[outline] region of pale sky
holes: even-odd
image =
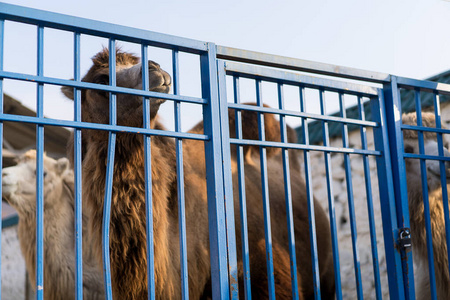
[[[220,1],[203,0],[199,1],[151,1],[83,0],[71,1],[49,0],[4,0],[3,2],[112,23],[214,43],[220,45],[314,61],[422,79],[450,69],[450,2],[441,0],[388,0],[366,1],[362,0],[266,1],[246,1],[242,0]],[[35,29],[28,26],[7,24],[5,36],[5,68],[24,72],[35,73]],[[67,57],[63,55],[47,67],[45,72],[50,76],[72,77],[73,68],[60,71],[62,65],[72,63],[72,39],[71,35],[61,36],[47,30],[44,36],[50,40],[45,51],[46,59],[50,60],[64,52],[68,53]],[[82,52],[82,74],[90,65],[89,59],[103,45],[107,45],[106,40],[82,39],[82,47],[88,50]],[[11,94],[30,106],[26,99],[33,104],[35,91],[23,85],[5,82],[5,92]],[[57,109],[50,100],[46,107],[46,115],[52,117],[63,110],[71,116],[70,103],[64,104],[64,100],[53,100],[58,102]],[[170,69],[170,60],[168,55],[161,53],[162,66]],[[49,88],[48,95],[54,99],[61,97],[58,89]],[[135,52],[139,54],[139,48],[125,45]],[[190,126],[188,121],[185,126]]]

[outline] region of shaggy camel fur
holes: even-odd
[[[249,235],[250,270],[252,285],[252,296],[256,299],[268,299],[264,234],[262,218],[263,214],[259,146],[244,146],[244,160],[246,199],[248,212],[247,216]],[[267,147],[267,162],[270,205],[272,224],[272,228],[275,286],[278,299],[291,299],[290,266],[286,212],[284,188],[283,161],[280,148],[271,148]],[[291,186],[298,275],[298,285],[301,291],[299,299],[314,299],[310,245],[309,240],[307,202],[305,183],[300,171],[298,151],[288,150],[289,156],[291,179]],[[328,220],[319,202],[314,200],[321,287],[321,296],[325,299],[333,299],[335,292],[332,255],[331,250],[331,238]],[[236,146],[231,147],[235,215],[240,287],[240,297],[244,298],[243,291],[243,271],[241,253],[241,240],[238,184]],[[257,113],[250,111],[242,111],[243,139],[258,140],[258,128]],[[203,151],[203,143],[191,140],[186,140],[184,149],[187,157],[203,163],[196,165],[197,171],[205,174],[205,165],[202,159]],[[280,124],[272,114],[264,114],[265,140],[280,142]],[[235,137],[235,119],[234,110],[229,109],[229,115],[230,137]],[[286,126],[288,142],[293,143],[297,141],[296,132],[291,127]],[[199,122],[190,132],[197,133],[203,133],[203,123]],[[249,105],[256,105],[251,103],[245,103]]]
[[[63,158],[56,161],[44,155],[44,282],[45,286],[44,293],[44,299],[50,300],[67,299],[75,299],[75,267],[74,222],[73,173],[69,168],[69,161]],[[2,170],[3,197],[18,211],[19,217],[18,233],[21,249],[25,259],[27,269],[31,283],[35,287],[36,230],[36,154],[34,150],[30,150],[20,158],[17,165]],[[84,242],[83,257],[83,294],[85,299],[104,299],[103,277],[96,264],[95,260],[88,244]]]
[[[418,276],[416,285],[417,289],[417,299],[425,300],[430,298],[430,285],[429,281],[425,223],[421,179],[420,161],[416,159],[407,159],[405,163],[406,168],[411,231],[413,250],[413,255],[419,271],[416,275]],[[427,160],[426,165],[432,235],[432,240],[437,291],[438,299],[450,299],[450,282],[448,270],[448,263],[444,216],[439,161],[431,160]],[[419,154],[418,137],[417,131],[403,130],[405,152]],[[424,142],[425,154],[430,155],[438,155],[438,147],[436,134],[429,132],[423,132]],[[422,118],[423,126],[428,127],[435,127],[435,116],[431,113],[422,113]],[[412,125],[417,125],[416,112],[402,115],[403,124]],[[450,178],[450,166],[447,161],[446,170],[446,177]],[[450,156],[448,150],[444,148],[444,152],[445,156]],[[448,184],[448,189],[450,192],[450,187]]]
[[[113,294],[115,299],[147,299],[147,281],[146,258],[144,152],[142,135],[117,133],[111,217],[110,247]],[[155,272],[156,299],[181,299],[176,166],[174,139],[154,135],[151,146],[152,157],[154,250]],[[210,268],[207,202],[203,142],[183,142],[185,187],[189,282],[189,295],[192,300],[210,296]],[[83,130],[83,198],[90,212],[90,228],[97,257],[101,262],[101,227],[106,169],[108,137],[106,132]],[[247,198],[249,207],[255,207],[255,212],[249,216],[249,236],[253,236],[251,253],[252,275],[256,299],[263,299],[267,293],[265,262],[263,219],[261,197],[261,190],[255,177],[247,180],[254,188]],[[273,223],[274,241],[274,263],[276,267],[276,291],[280,299],[290,298],[290,284],[289,257],[287,251],[286,234],[279,233],[276,227],[284,221],[283,216],[272,215],[279,220]],[[102,123],[107,123],[109,107],[107,94],[86,89],[82,93],[82,121]],[[141,89],[141,65],[135,56],[117,50],[117,86]],[[136,96],[118,95],[117,104],[118,125],[142,127],[142,99]],[[304,190],[301,179],[298,179],[299,199],[295,210],[301,219],[296,223],[298,249],[297,255],[304,255],[297,260],[307,260],[305,253],[309,253],[309,239],[304,220],[305,211]],[[108,51],[104,50],[93,57],[93,65],[82,81],[104,84],[108,82]],[[317,203],[316,218],[323,233],[325,243],[319,243],[319,250],[325,258],[321,260],[321,271],[331,267],[330,255],[329,230],[325,215]],[[150,91],[169,92],[171,77],[155,63],[149,60]],[[156,116],[159,107],[165,100],[151,99],[151,128],[163,129]],[[271,192],[271,198],[280,198],[274,204],[284,202],[284,189],[276,188],[281,182],[270,180],[269,185],[273,191],[283,191],[282,195]],[[299,281],[304,282],[303,274],[311,279],[311,267],[306,263],[299,265]],[[73,100],[73,89],[63,88],[64,94]],[[328,282],[334,282],[328,272]],[[69,155],[73,151],[69,144]]]

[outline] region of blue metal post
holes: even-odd
[[[337,235],[334,199],[332,188],[332,184],[330,186],[331,170],[329,163],[326,167],[327,184],[329,216],[330,220],[330,227],[332,243],[335,284],[336,296],[338,300],[342,300],[342,293],[340,273],[339,252]],[[313,194],[310,159],[310,154],[308,150],[304,150],[305,178],[308,203],[313,203]],[[305,146],[309,146],[309,133],[308,124],[304,118],[302,118],[302,127]],[[306,112],[306,103],[304,87],[300,87],[300,112]],[[310,223],[310,240],[316,240],[314,232]],[[330,153],[324,151],[325,159],[329,160]],[[313,271],[319,267],[316,267],[316,262],[313,261]],[[324,146],[328,145],[328,139],[324,139]],[[313,253],[313,243],[311,243],[311,248]],[[308,206],[309,212],[311,210]]]
[[[155,299],[155,285],[154,262],[154,252],[153,229],[152,181],[151,173],[151,137],[148,135],[144,135],[143,140],[144,138],[145,174],[145,197],[146,215],[147,259],[147,272],[148,294],[148,299]],[[142,45],[141,51],[142,81],[142,87],[146,92],[149,88],[148,52],[148,48],[147,45]],[[150,129],[150,99],[144,96],[143,101],[143,125],[145,129]]]
[[[220,118],[221,140],[222,145],[223,177],[224,190],[227,233],[228,262],[231,299],[239,299],[238,276],[238,271],[236,246],[234,207],[231,161],[230,144],[229,133],[229,121],[227,100],[226,87],[226,82],[225,63],[221,60],[217,61],[219,97]]]
[[[287,149],[282,149],[283,168],[284,176],[285,198],[286,208],[287,224],[289,240],[290,268],[291,274],[292,296],[293,299],[299,299],[297,273],[297,267],[295,245],[295,239],[294,222],[292,202],[291,181],[290,175],[289,158],[289,154]],[[281,143],[288,143],[286,128],[286,123],[285,116],[280,114],[280,127]],[[284,102],[283,85],[279,83],[277,84],[278,96],[278,101],[279,109],[284,110]]]
[[[444,214],[445,224],[446,237],[447,247],[447,257],[450,258],[450,224],[448,196],[447,182],[446,171],[446,162],[441,160],[440,162],[440,173],[442,190]],[[442,128],[441,123],[441,119],[440,102],[439,95],[436,91],[434,95],[435,118],[436,124],[436,128]],[[438,152],[439,156],[444,157],[443,146],[443,142],[442,133],[437,133],[438,148]],[[448,269],[450,273],[450,259],[448,259]]]
[[[43,225],[44,219],[44,210],[43,203],[44,199],[43,182],[43,166],[44,144],[44,127],[41,125],[37,125],[37,138],[36,145],[37,143],[36,165],[36,185],[37,189],[36,198],[36,220],[37,224],[36,229],[36,245],[37,249],[36,254],[36,298],[39,300],[43,299],[44,289],[44,280],[43,273],[44,259],[43,255],[44,251],[43,238],[44,229]],[[43,76],[43,63],[44,55],[43,51],[44,35],[44,28],[38,25],[37,32],[37,76]],[[43,84],[37,84],[37,110],[36,114],[37,118],[43,118]]]
[[[76,299],[80,300],[83,299],[83,268],[82,245],[82,178],[81,161],[82,157],[81,142],[81,129],[74,129],[74,170],[75,192],[75,248],[76,258],[75,291]],[[74,81],[81,81],[80,68],[80,34],[75,32],[74,37]],[[74,88],[74,122],[81,122],[81,90]]]
[[[5,23],[3,19],[0,19],[0,71],[4,70],[3,69],[4,41],[4,23]],[[3,105],[4,101],[3,96],[3,80],[4,79],[0,78],[0,114],[3,114]],[[3,122],[0,121],[0,157],[3,157]],[[2,281],[1,264],[1,259],[0,261],[0,299],[2,298],[1,295],[1,286]],[[2,179],[0,175],[0,195],[2,195]],[[0,159],[0,171],[3,167],[3,161],[4,160]],[[2,225],[0,222],[0,240],[1,242]],[[2,205],[0,205],[0,215],[2,215]],[[0,246],[0,258],[1,256],[1,244]]]
[[[202,97],[208,100],[208,104],[203,106],[204,126],[204,132],[209,138],[205,143],[205,158],[207,162],[206,167],[208,206],[211,270],[213,300],[229,299],[228,265],[227,256],[226,224],[223,188],[223,180],[220,133],[220,124],[216,120],[220,119],[217,79],[216,58],[215,45],[211,43],[207,43],[208,51],[200,56],[201,69]]]
[[[356,220],[354,204],[353,189],[351,170],[351,166],[349,154],[344,153],[344,161],[346,181],[350,223],[352,242],[353,256],[355,276],[356,286],[357,295],[358,299],[363,299],[363,289],[362,284],[360,263],[357,238]],[[349,142],[347,124],[343,123],[342,126],[342,139],[344,148],[349,148]],[[344,98],[343,94],[339,92],[339,100],[341,117],[346,118],[346,112]],[[321,106],[322,114],[325,114],[325,110],[323,90],[320,93],[320,102]],[[324,133],[328,130],[324,130]],[[328,132],[325,133],[328,135]]]
[[[422,192],[424,208],[424,215],[426,234],[427,253],[428,263],[429,282],[430,286],[431,298],[433,300],[437,299],[436,282],[434,262],[434,258],[432,238],[431,223],[430,209],[428,189],[428,184],[426,163],[425,159],[421,158],[420,161],[421,178],[422,186]],[[421,100],[420,99],[420,88],[414,89],[415,99],[417,122],[417,126],[422,126]],[[423,132],[418,130],[419,155],[425,155]]]
[[[368,211],[368,216],[370,232],[372,253],[372,259],[374,276],[375,288],[376,296],[377,300],[382,300],[380,277],[379,264],[377,244],[373,205],[372,188],[369,163],[369,159],[368,155],[362,155],[364,170],[366,191],[366,195]],[[360,130],[362,149],[366,151],[368,147],[367,142],[366,127],[362,126],[361,125]],[[365,115],[364,106],[361,97],[358,97],[358,101],[359,119],[365,122]]]
[[[186,230],[185,211],[185,202],[184,179],[183,154],[182,139],[176,138],[175,141],[176,149],[177,171],[177,182],[178,202],[178,206],[180,245],[181,276],[182,295],[182,299],[186,300],[189,299],[188,273],[187,254]],[[179,93],[179,64],[178,51],[173,49],[172,53],[173,75],[173,93],[178,96]],[[180,101],[174,101],[175,128],[176,132],[181,132],[181,105]]]
[[[401,130],[401,100],[399,94],[399,90],[396,77],[392,75],[390,84],[385,84],[383,88],[385,102],[386,124],[390,147],[388,153],[390,153],[395,199],[397,214],[397,224],[394,225],[395,235],[394,241],[398,241],[398,228],[410,228],[408,204],[408,200],[405,169],[403,154],[403,136]],[[402,258],[403,275],[405,294],[405,299],[415,299],[413,266],[412,255],[411,251],[405,251],[405,249],[400,249],[400,253]],[[397,244],[392,245],[397,247]]]
[[[237,161],[239,189],[240,210],[241,232],[243,267],[244,292],[246,300],[251,300],[251,278],[250,273],[249,250],[248,236],[247,213],[245,179],[244,166],[243,145],[237,145]],[[241,111],[236,109],[235,112],[235,121],[236,139],[243,140],[242,129],[242,120]],[[240,93],[239,78],[234,75],[233,80],[234,97],[235,103],[240,104]]]
[[[379,124],[373,129],[374,133],[375,149],[381,152],[382,156],[376,157],[380,203],[382,215],[383,233],[385,246],[386,262],[388,272],[389,290],[390,299],[405,299],[405,292],[403,284],[402,258],[397,248],[398,231],[397,220],[397,216],[395,202],[395,194],[393,180],[388,131],[389,130],[386,119],[386,106],[384,102],[383,92],[381,89],[377,98],[371,99],[373,119]],[[393,110],[393,105],[390,109]]]
[[[102,229],[102,243],[103,265],[105,288],[105,295],[108,300],[112,299],[111,273],[110,262],[109,239],[110,226],[111,208],[112,188],[113,184],[114,162],[115,152],[116,136],[116,132],[109,132],[106,178],[104,204],[103,220]],[[116,53],[115,40],[110,38],[109,43],[109,86],[116,86]],[[110,105],[109,110],[110,125],[116,125],[117,116],[116,113],[116,93],[110,93]]]
[[[320,285],[318,260],[317,251],[317,239],[315,230],[315,224],[314,203],[313,199],[309,199],[312,201],[308,201],[308,210],[310,221],[310,232],[311,248],[313,263],[314,289],[315,287],[315,299],[320,299]],[[332,186],[332,177],[330,159],[331,161],[330,153],[326,151],[324,154],[327,182],[328,203],[330,208],[334,207],[334,194]],[[330,146],[328,128],[328,122],[322,120],[322,135],[324,148]],[[324,91],[322,88],[319,92],[320,107],[322,116],[326,115],[324,99]]]
[[[273,260],[272,243],[271,222],[268,183],[267,158],[265,147],[260,147],[260,155],[261,177],[261,183],[263,200],[264,220],[265,237],[266,257],[267,269],[268,285],[269,299],[275,299],[275,288],[274,273]],[[265,141],[265,129],[264,116],[262,113],[258,112],[259,141]],[[256,97],[258,107],[263,107],[261,79],[256,79]]]

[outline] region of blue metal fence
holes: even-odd
[[[421,162],[431,293],[431,299],[437,299],[431,229],[427,189],[426,160],[439,160],[443,196],[446,236],[450,236],[450,226],[445,162],[450,160],[443,152],[443,134],[450,134],[450,130],[440,128],[439,95],[450,95],[450,85],[409,79],[390,75],[328,65],[229,48],[192,40],[0,3],[0,144],[2,140],[2,122],[24,122],[36,125],[37,171],[37,217],[36,298],[42,300],[45,292],[43,240],[44,220],[43,162],[45,126],[61,126],[73,128],[74,134],[76,282],[75,298],[83,299],[82,225],[82,129],[89,129],[109,132],[108,157],[103,220],[103,264],[106,298],[112,300],[112,289],[109,250],[109,229],[116,143],[116,134],[123,132],[143,135],[145,151],[145,190],[148,290],[149,299],[155,299],[155,278],[153,232],[151,143],[154,136],[166,136],[174,139],[176,158],[181,298],[189,299],[189,276],[186,228],[186,203],[183,146],[185,140],[201,141],[205,144],[206,175],[211,273],[211,292],[213,299],[251,299],[254,272],[249,241],[250,224],[247,218],[255,211],[247,205],[245,146],[259,148],[257,167],[260,172],[264,234],[268,298],[275,299],[277,294],[275,262],[279,253],[273,228],[280,225],[270,212],[275,200],[271,198],[268,149],[281,148],[281,169],[286,223],[287,246],[291,291],[290,296],[297,300],[303,292],[298,283],[305,279],[297,277],[305,270],[299,265],[298,246],[301,241],[296,240],[296,202],[291,187],[298,184],[305,191],[309,238],[311,269],[307,270],[313,283],[311,298],[324,299],[323,268],[319,260],[318,234],[316,220],[317,211],[312,180],[311,152],[323,153],[327,199],[330,239],[336,299],[343,299],[340,258],[331,155],[343,155],[357,299],[364,299],[364,284],[361,275],[357,225],[355,213],[355,191],[352,181],[351,157],[362,157],[370,236],[375,292],[374,298],[382,299],[381,275],[373,206],[377,200],[381,207],[386,264],[390,299],[415,299],[415,289],[411,247],[403,247],[400,237],[410,225],[405,159],[417,159]],[[23,74],[4,70],[4,23],[10,21],[31,24],[37,29],[37,74]],[[74,80],[44,76],[44,34],[47,27],[73,33]],[[107,38],[109,42],[109,86],[80,81],[80,52],[82,35]],[[28,117],[3,113],[3,79],[33,82],[37,87],[37,117]],[[117,42],[132,42],[140,45],[142,61],[142,90],[116,86],[116,63],[115,50]],[[148,91],[148,46],[171,50],[173,95]],[[74,88],[74,121],[43,118],[44,85],[68,86]],[[110,108],[109,125],[81,122],[81,91],[88,89],[109,92]],[[201,71],[201,97],[182,96],[180,92],[179,52],[198,55]],[[143,98],[143,128],[117,125],[117,94],[137,95]],[[175,131],[150,128],[150,100],[157,98],[174,102]],[[181,128],[181,106],[184,102],[202,106],[204,133],[183,132]],[[400,89],[415,90],[418,126],[402,125]],[[437,128],[423,127],[421,119],[421,92],[433,94]],[[404,153],[402,130],[418,130],[420,154]],[[255,83],[256,105],[242,104],[240,81],[246,79]],[[257,114],[257,138],[246,139],[242,132],[246,125],[241,114],[246,112]],[[287,120],[291,116],[301,121],[302,143],[288,141]],[[278,141],[267,140],[264,119],[270,115],[277,116],[280,128]],[[425,155],[423,132],[436,132],[439,149],[439,156]],[[292,182],[291,162],[296,160],[294,150],[303,151],[302,173],[305,183]],[[308,124],[311,119],[322,123],[322,145],[310,145]],[[265,100],[263,90],[265,83],[276,84],[277,107],[264,107]],[[330,123],[342,124],[342,147],[331,146],[328,129]],[[286,108],[285,86],[297,88],[300,110]],[[357,97],[358,118],[347,117],[345,99],[350,96]],[[327,92],[338,97],[338,115],[326,112]],[[349,140],[349,125],[360,129],[361,148],[353,147]],[[373,181],[369,166],[369,158],[375,158],[377,168],[378,198],[374,196]],[[366,129],[373,130],[375,149],[369,149]],[[307,105],[319,101],[320,113],[308,112]],[[316,91],[320,97],[312,99],[306,96],[305,89]],[[230,133],[229,118],[234,115],[236,133]],[[227,85],[231,82],[232,95],[227,95]],[[371,112],[369,120],[364,111],[368,105]],[[232,158],[232,147],[236,148],[236,160]],[[314,77],[310,73],[328,76]],[[356,83],[341,79],[354,79]]]

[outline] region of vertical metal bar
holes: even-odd
[[[422,192],[424,208],[424,214],[426,234],[428,264],[429,279],[430,285],[431,299],[437,299],[436,284],[435,272],[434,263],[434,257],[432,239],[431,223],[430,210],[428,188],[428,184],[426,164],[426,160],[421,158],[420,161],[421,176],[422,188]],[[417,126],[422,126],[421,100],[420,95],[420,89],[416,87],[415,92],[416,115],[417,117]],[[423,132],[421,131],[417,131],[418,136],[419,148],[419,154],[425,154]]]
[[[373,202],[371,180],[370,174],[369,159],[368,155],[362,155],[363,162],[365,179],[366,193],[368,212],[369,227],[371,240],[372,259],[374,276],[375,288],[376,296],[377,300],[382,300],[380,277],[379,263],[378,254],[375,223],[374,216]],[[367,142],[366,127],[362,126],[361,125],[360,130],[362,149],[366,150],[368,149]],[[360,96],[358,96],[358,101],[359,119],[365,122],[365,115],[364,106],[362,100]]]
[[[268,283],[269,299],[275,299],[275,294],[274,271],[273,264],[272,241],[271,227],[270,208],[268,184],[267,157],[265,147],[260,147],[261,182],[263,200],[264,220],[265,236],[266,256]],[[265,136],[264,115],[258,111],[258,118],[259,138],[262,142],[265,140]],[[257,105],[261,107],[263,106],[261,80],[258,79],[255,81],[256,85],[256,95]]]
[[[295,234],[293,220],[294,219],[293,214],[292,200],[291,183],[289,161],[289,154],[287,149],[283,147],[282,152],[284,179],[285,195],[286,211],[289,242],[290,266],[291,275],[292,295],[292,299],[299,299],[298,289],[297,272],[297,267],[295,245]],[[288,143],[286,129],[286,123],[285,116],[280,114],[280,125],[281,143]],[[284,110],[284,100],[283,85],[279,83],[277,84],[278,98],[278,102],[280,110]]]
[[[240,210],[241,232],[242,251],[244,278],[244,290],[245,300],[251,300],[251,278],[250,273],[249,250],[248,235],[247,214],[246,197],[245,180],[244,165],[243,146],[238,144],[237,149],[237,166],[238,170],[239,192]],[[235,117],[236,139],[243,139],[242,130],[242,118],[240,110],[235,110]],[[235,103],[240,104],[240,95],[239,78],[235,76],[233,78],[233,86]]]
[[[36,229],[36,289],[36,297],[38,300],[43,299],[44,289],[44,279],[43,275],[44,257],[43,258],[44,250],[44,246],[43,242],[44,230],[43,224],[44,220],[44,210],[43,203],[44,199],[43,192],[43,165],[44,143],[44,129],[43,125],[36,125],[37,129],[37,136],[36,179],[36,185],[37,189],[36,198],[36,220],[37,224]],[[43,50],[44,36],[44,29],[42,26],[38,26],[37,31],[37,76],[44,76],[43,70],[44,48]],[[43,118],[43,84],[39,83],[37,86],[37,118]]]
[[[221,152],[220,129],[220,125],[217,121],[220,117],[218,93],[218,84],[216,62],[216,51],[214,43],[207,43],[208,51],[200,56],[201,69],[202,97],[209,100],[208,104],[203,106],[204,126],[204,132],[209,138],[205,143],[205,153],[208,203],[209,234],[211,267],[212,289],[213,300],[229,299],[229,290],[227,260],[227,251],[225,209],[224,204],[222,163]]]
[[[336,219],[335,212],[334,199],[331,185],[327,185],[328,199],[328,203],[332,244],[333,259],[335,282],[336,299],[341,300],[342,298],[342,293],[340,271],[339,252],[337,236]],[[309,203],[314,203],[313,194],[310,159],[310,154],[308,150],[304,151],[305,176],[308,205],[308,209],[310,212]],[[302,118],[302,126],[305,145],[309,146],[309,135],[308,124],[305,119]],[[300,112],[306,112],[306,103],[304,87],[300,86]],[[331,171],[327,166],[326,170],[327,182],[329,182],[329,177],[331,177]],[[312,231],[311,218],[310,219],[310,238],[312,241],[314,232]],[[325,153],[325,158],[329,160],[329,153]],[[313,263],[313,271],[318,268]],[[314,252],[312,244],[311,242],[311,251]],[[328,142],[326,139],[324,142]],[[316,240],[314,235],[314,241]]]
[[[450,258],[450,224],[448,196],[447,182],[446,171],[446,165],[445,167],[446,161],[439,161],[440,165],[440,173],[442,190],[444,214],[445,224],[446,237],[447,247],[447,257]],[[439,95],[436,91],[434,94],[435,120],[436,124],[436,128],[441,128],[441,119],[440,102]],[[444,157],[442,133],[437,133],[438,148],[438,152],[439,156]],[[450,259],[448,259],[448,269],[450,273]]]
[[[397,77],[391,75],[391,82],[383,87],[385,103],[386,125],[388,130],[387,132],[389,140],[389,149],[386,153],[390,153],[391,166],[392,177],[395,196],[395,201],[397,213],[397,223],[394,228],[394,241],[398,241],[398,228],[409,228],[410,224],[408,204],[408,199],[406,181],[406,177],[404,176],[405,164],[403,156],[403,138],[401,130],[401,101],[399,93],[399,88],[397,84]],[[400,250],[403,274],[404,299],[415,299],[412,253],[411,251],[394,247]]]
[[[186,227],[185,214],[185,202],[184,179],[183,157],[182,140],[183,139],[175,138],[176,152],[177,174],[178,209],[179,222],[180,248],[181,274],[182,299],[186,300],[189,299],[188,270],[187,257]],[[178,50],[173,50],[172,53],[173,77],[173,91],[175,95],[179,95],[179,65]],[[174,101],[175,127],[176,132],[181,132],[181,106],[180,101]]]
[[[4,20],[0,18],[0,71],[3,71],[4,39]],[[4,101],[3,96],[3,80],[4,79],[0,78],[0,114],[3,114],[3,105]],[[3,157],[3,122],[0,122],[0,157]],[[1,259],[0,262],[0,299],[2,299],[1,294],[2,296],[1,289],[2,284],[1,263]],[[2,195],[2,179],[0,175],[0,195]],[[0,222],[0,242],[2,237],[2,230],[2,222]],[[3,161],[4,160],[0,159],[0,171],[3,167]],[[0,217],[2,214],[2,205],[0,205]],[[0,258],[1,256],[1,244],[0,246]]]
[[[351,164],[349,154],[345,153],[344,156],[344,162],[346,178],[347,193],[349,213],[351,234],[352,240],[353,256],[355,276],[356,286],[357,295],[358,299],[363,299],[363,289],[362,284],[360,263],[357,239],[356,219],[355,214],[354,203],[353,190],[351,170]],[[344,148],[349,148],[349,142],[347,124],[343,123],[342,126],[342,139]],[[343,94],[339,92],[339,100],[341,117],[346,118],[345,100]],[[322,114],[325,114],[325,108],[323,96],[323,92],[321,90],[320,97],[320,101],[322,112]],[[328,129],[326,133],[328,137]]]
[[[105,290],[106,299],[112,299],[111,274],[110,263],[109,238],[112,190],[113,180],[114,164],[116,137],[115,132],[109,132],[108,153],[105,190],[104,206],[102,230],[102,247]],[[116,53],[115,40],[110,38],[109,43],[109,86],[116,86]],[[116,113],[116,94],[110,93],[109,99],[110,97],[109,117],[111,125],[116,125],[117,116]]]
[[[391,85],[386,85],[383,90],[378,91],[378,98],[371,98],[373,120],[379,125],[373,129],[374,131],[375,150],[382,152],[382,156],[376,156],[380,204],[382,215],[382,220],[386,259],[389,287],[389,294],[391,299],[405,299],[405,291],[403,281],[402,258],[397,246],[398,232],[395,191],[394,189],[390,149],[388,130],[395,130],[394,124],[387,123],[386,116],[386,110],[395,111],[395,107],[390,100],[390,105],[386,105],[384,101],[384,94],[389,94],[393,91]]]
[[[238,276],[238,271],[236,249],[235,222],[234,215],[234,205],[232,179],[231,160],[229,132],[229,121],[226,88],[226,83],[225,64],[223,60],[217,60],[219,93],[219,102],[220,114],[222,151],[223,171],[225,203],[226,221],[227,230],[228,258],[229,276],[230,274],[230,295],[232,299],[239,299]]]
[[[145,172],[145,191],[146,219],[147,252],[147,270],[148,292],[148,299],[155,299],[155,286],[154,263],[154,252],[153,229],[153,219],[152,196],[151,158],[151,137],[148,135],[144,135],[144,140]],[[148,45],[142,45],[141,50],[142,82],[142,86],[145,91],[149,90],[148,55]],[[145,129],[150,129],[150,99],[145,97],[143,99],[143,124]]]
[[[74,170],[75,192],[75,250],[76,258],[75,291],[76,299],[80,300],[83,299],[83,272],[82,241],[82,178],[81,161],[82,157],[81,142],[81,129],[74,129]],[[81,82],[80,67],[80,33],[74,33],[74,81]],[[74,92],[74,122],[81,122],[81,91],[75,87]]]

